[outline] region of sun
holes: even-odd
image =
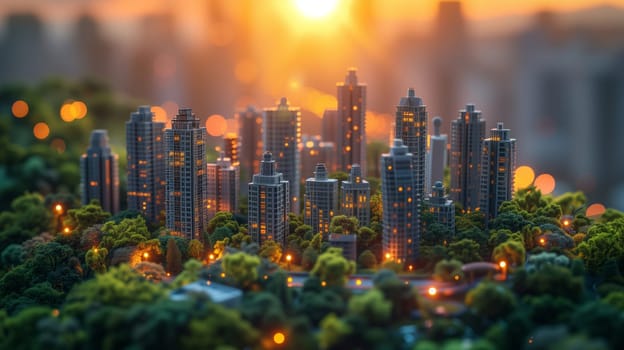
[[[320,19],[326,17],[332,13],[335,9],[338,1],[336,0],[295,0],[297,8],[303,16],[312,19]]]

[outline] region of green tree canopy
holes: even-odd
[[[349,261],[342,256],[342,249],[331,247],[319,256],[314,267],[310,273],[311,274],[326,282],[327,286],[344,286],[349,275],[353,273],[355,269],[355,265],[353,261]]]

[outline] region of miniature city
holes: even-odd
[[[556,192],[554,176],[518,162],[520,143],[528,142],[493,117],[486,121],[479,104],[447,106],[455,115],[432,116],[417,87],[410,87],[386,109],[393,121],[374,131],[387,136],[384,143],[367,139],[367,92],[373,88],[356,68],[347,68],[344,79],[336,79],[335,105],[324,105],[318,135],[310,134],[301,109],[286,93],[271,106],[247,106],[233,111],[236,131],[213,135],[209,130],[222,119],[198,116],[192,108],[180,107],[164,118],[162,106],[123,101],[126,108],[103,84],[47,81],[33,87],[0,86],[0,191],[3,201],[0,213],[0,349],[444,349],[624,349],[624,213],[591,200],[582,192]],[[124,109],[125,140],[88,119],[93,114],[102,119]]]

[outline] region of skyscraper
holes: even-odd
[[[356,217],[358,219],[360,226],[368,226],[370,223],[370,184],[362,178],[361,168],[358,163],[351,166],[349,177],[347,180],[342,181],[341,188],[341,199],[340,203],[341,207],[341,214],[343,215]]]
[[[239,140],[238,136],[234,133],[227,133],[224,137],[223,142],[224,140],[224,157],[228,158],[233,166],[239,166]]]
[[[353,164],[360,164],[364,175],[366,174],[366,126],[365,122],[366,110],[366,85],[360,84],[358,82],[355,68],[349,69],[344,83],[337,83],[337,90],[338,109],[337,110],[339,126],[336,145],[338,156],[337,162],[339,171],[349,171]]]
[[[444,170],[447,165],[447,153],[448,135],[440,134],[440,130],[442,123],[442,119],[438,117],[433,118],[434,133],[430,137],[430,144],[428,154],[427,152],[426,178],[425,188],[430,191],[432,187],[432,183],[434,184],[439,181],[443,181],[444,177]]]
[[[509,137],[510,130],[503,128],[503,123],[498,123],[496,128],[491,129],[489,138],[484,140],[483,145],[481,173],[481,185],[480,200],[481,210],[484,214],[487,220],[495,218],[498,214],[498,210],[502,202],[507,201],[512,199],[514,183],[514,177],[516,165],[516,140]]]
[[[465,110],[459,110],[459,116],[456,120],[452,121],[451,128],[451,144],[450,175],[451,183],[450,196],[453,201],[460,203],[464,211],[472,211],[479,208],[481,153],[482,142],[485,137],[485,122],[481,117],[481,111],[475,110],[475,105],[467,104]]]
[[[276,163],[269,151],[264,153],[260,166],[260,173],[254,175],[251,183],[249,183],[248,196],[248,229],[253,241],[260,245],[266,240],[274,240],[283,246],[285,245],[285,239],[288,228],[289,197],[289,183],[284,179],[282,174],[276,171]]]
[[[207,207],[208,203],[207,192],[206,157],[206,144],[207,135],[205,127],[200,127],[200,121],[192,112],[191,108],[181,108],[172,121],[172,127],[165,130],[165,148],[167,156],[166,172],[166,226],[174,235],[183,235],[190,239],[203,239],[202,234],[205,230],[207,225]]]
[[[91,133],[90,146],[85,154],[82,155],[80,164],[81,176],[81,181],[82,203],[87,204],[94,199],[99,201],[103,210],[113,213],[119,212],[119,186],[118,163],[118,155],[112,153],[108,140],[108,135],[106,130],[97,129]]]
[[[165,213],[165,164],[164,133],[165,123],[153,121],[154,115],[151,111],[150,106],[140,106],[136,112],[131,113],[131,118],[126,124],[127,175],[127,197],[128,209],[140,211],[149,222],[156,223]]]
[[[451,233],[455,233],[455,207],[452,200],[449,199],[444,193],[444,187],[441,181],[436,181],[431,191],[431,195],[427,197],[425,203],[427,206],[429,211],[434,217],[435,222],[447,226]]]
[[[239,181],[239,169],[238,165],[233,165],[230,160],[222,152],[216,162],[207,164],[207,184],[208,206],[207,211],[209,220],[214,217],[216,213],[222,211],[234,213],[238,211]]]
[[[311,226],[314,234],[321,233],[321,236],[326,237],[329,232],[329,227],[332,217],[338,213],[338,180],[328,178],[327,170],[325,164],[320,163],[315,167],[314,177],[306,179],[306,185],[304,219],[304,223]]]
[[[402,140],[404,145],[408,147],[408,152],[412,154],[413,158],[413,170],[416,183],[414,190],[418,197],[417,202],[424,200],[425,187],[425,173],[427,137],[427,114],[426,107],[423,103],[421,98],[415,96],[415,92],[413,88],[408,88],[408,97],[402,97],[398,106],[396,106],[395,123],[395,138]]]
[[[395,139],[389,153],[381,155],[381,178],[383,217],[383,228],[382,241],[384,257],[402,264],[413,261],[417,255],[420,230],[419,206],[416,190],[416,181],[413,168],[412,154],[408,152],[408,148],[403,143],[401,139]]]
[[[253,175],[259,172],[260,161],[263,153],[262,136],[262,126],[263,120],[261,112],[257,111],[253,106],[249,106],[246,110],[240,111],[235,115],[239,126],[240,145],[239,152],[241,179],[243,179],[241,186],[241,192],[246,194],[248,189],[247,184]]]
[[[290,108],[285,97],[280,100],[280,102],[277,107],[264,110],[263,135],[264,147],[265,151],[271,152],[274,156],[277,166],[277,171],[281,172],[285,180],[289,182],[290,210],[295,213],[299,213],[300,175],[300,162],[299,145],[301,142],[301,116],[299,108]]]

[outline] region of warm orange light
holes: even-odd
[[[87,107],[85,103],[81,101],[68,101],[63,104],[59,112],[61,119],[66,122],[71,122],[75,120],[84,118],[87,114]]]
[[[540,174],[535,180],[534,184],[536,188],[540,190],[542,194],[550,194],[554,191],[556,184],[555,180],[553,176],[549,174]]]
[[[226,274],[223,272],[220,274],[221,278],[225,278]]]
[[[606,211],[606,207],[602,204],[598,203],[596,203],[589,206],[586,211],[586,216],[588,217],[592,217],[592,218],[600,216]]]
[[[237,80],[242,83],[248,84],[253,82],[256,78],[258,74],[258,69],[254,61],[250,59],[243,59],[236,62],[234,73]]]
[[[431,296],[435,296],[437,293],[437,289],[434,287],[430,287],[428,290],[428,294]]]
[[[289,284],[293,282],[293,280],[292,276],[289,276],[287,279],[287,283],[289,283]]]
[[[167,122],[167,113],[163,107],[159,106],[153,106],[151,107],[151,111],[153,114],[153,121],[158,122]]]
[[[68,233],[70,232],[70,228],[66,227],[65,227],[63,231],[63,232],[67,234]]]
[[[209,116],[206,122],[206,129],[209,135],[217,137],[224,135],[227,129],[227,123],[224,117],[217,114]]]
[[[391,257],[391,254],[390,253],[387,253],[386,252],[385,257],[388,261]]]
[[[36,138],[42,140],[48,137],[50,132],[49,126],[44,122],[38,122],[33,128],[33,133]]]
[[[540,238],[539,241],[540,245],[544,245],[545,243],[545,239],[544,238]]]
[[[570,225],[570,221],[567,219],[566,218],[563,222],[564,227],[565,226],[569,226]]]
[[[280,345],[284,343],[286,338],[285,339],[285,335],[281,332],[277,332],[273,335],[273,339],[274,343]]]
[[[209,255],[209,260],[214,260],[215,256],[212,254]]]
[[[508,264],[504,261],[500,261],[499,264],[499,266],[503,269],[505,269],[507,265]]]
[[[454,275],[454,277],[453,277],[455,281],[459,281],[460,280],[460,276],[458,275]]]
[[[81,101],[75,101],[70,105],[72,105],[72,109],[75,114],[73,119],[81,119],[85,117],[87,113],[87,107],[85,103]]]
[[[514,179],[514,189],[517,190],[525,188],[531,185],[535,179],[535,175],[534,171],[531,167],[527,166],[521,166],[516,169]]]
[[[322,287],[325,287],[327,285],[326,281],[322,281],[321,284]]]
[[[362,280],[360,279],[356,279],[355,283],[357,286],[361,286],[362,284]]]
[[[292,257],[290,254],[286,256],[286,260],[289,262],[291,262],[292,258]]]
[[[149,253],[148,252],[144,252],[143,255],[143,256],[145,259],[149,258]]]
[[[22,118],[24,117],[28,114],[29,110],[29,106],[28,105],[25,101],[21,100],[18,100],[13,103],[11,110],[14,117],[18,118]]]
[[[61,213],[63,212],[63,208],[61,204],[56,204],[55,207],[55,211],[60,214]]]
[[[337,0],[296,0],[296,5],[301,14],[305,17],[311,19],[320,19],[325,17],[332,13],[336,7],[337,3]]]

